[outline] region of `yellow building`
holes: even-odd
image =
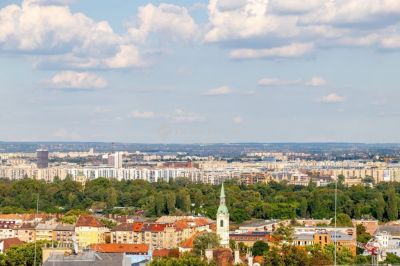
[[[98,244],[105,243],[105,236],[109,231],[98,219],[92,216],[88,215],[81,215],[75,225],[75,232],[76,238],[79,248],[85,248],[93,244]]]

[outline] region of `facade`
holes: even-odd
[[[36,226],[36,241],[45,240],[50,241],[54,240],[53,236],[53,232],[55,229],[57,225],[55,224],[51,224],[41,223]]]
[[[49,153],[48,151],[43,149],[39,149],[38,151],[37,149],[37,168],[46,168],[48,167],[48,163]]]
[[[225,198],[224,184],[222,182],[221,189],[220,200],[220,204],[217,213],[217,235],[218,235],[220,239],[220,243],[222,247],[227,248],[229,247],[229,214],[228,209],[226,205]]]
[[[16,236],[22,241],[29,243],[34,242],[36,238],[36,233],[35,226],[29,223],[25,223],[16,229],[17,230],[17,234]]]
[[[98,244],[105,243],[105,235],[108,230],[104,225],[93,216],[85,215],[81,215],[78,219],[75,225],[75,232],[76,238],[79,248],[86,248],[93,244]]]
[[[162,217],[158,220],[167,222],[143,223],[144,222],[122,223],[114,228],[111,233],[111,243],[122,244],[147,244],[153,249],[165,249],[178,248],[181,243],[193,236],[196,232],[203,231],[210,231],[210,226],[211,222],[206,218],[202,217],[191,217],[187,216],[177,220],[175,216],[170,219],[167,217]]]
[[[325,247],[327,245],[336,243],[339,250],[345,247],[349,249],[354,257],[356,254],[356,244],[357,246],[356,237],[356,229],[351,227],[337,227],[336,229],[333,227],[294,227],[294,238],[293,243],[295,246],[304,247],[310,245],[318,244],[322,247]]]
[[[66,224],[58,224],[55,228],[53,232],[53,237],[56,242],[57,240],[58,246],[65,247],[69,247],[73,244],[75,233],[75,227],[74,225]]]
[[[245,244],[248,248],[253,246],[255,242],[260,241],[267,243],[272,241],[272,238],[271,233],[267,232],[252,232],[242,233],[238,233],[234,232],[236,233],[230,233],[229,235],[230,239],[234,240],[237,243],[241,242]]]
[[[0,222],[0,239],[3,239],[12,238],[16,236],[16,230],[17,226],[15,222],[13,221],[7,221],[3,222]]]

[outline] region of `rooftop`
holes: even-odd
[[[111,244],[94,244],[90,246],[93,251],[105,253],[148,253],[149,249],[149,245],[145,244],[118,244],[115,243]]]

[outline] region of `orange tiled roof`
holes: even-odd
[[[200,231],[202,232],[197,232],[195,233],[189,238],[183,242],[180,246],[183,248],[193,248],[194,240],[195,240],[197,236],[207,233],[207,231]]]
[[[105,253],[147,253],[149,250],[149,246],[146,244],[118,244],[115,243],[111,244],[94,244],[90,246],[93,251]]]
[[[81,215],[78,219],[75,226],[78,227],[104,227],[104,225],[96,218],[92,216],[88,215]]]

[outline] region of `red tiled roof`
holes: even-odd
[[[93,251],[105,253],[147,253],[149,250],[149,246],[146,244],[118,244],[115,243],[111,244],[94,244],[90,246]]]
[[[152,256],[157,258],[158,257],[179,257],[179,251],[175,249],[157,249],[153,251]]]
[[[19,238],[15,237],[13,238],[4,239],[0,240],[0,242],[4,242],[3,251],[5,251],[12,246],[18,246],[23,244],[26,242],[21,241]]]
[[[133,223],[123,223],[119,225],[118,225],[111,231],[127,231],[140,232],[143,226],[143,223],[141,222],[137,222]]]
[[[160,224],[154,223],[149,225],[149,231],[154,232],[163,232],[168,225],[169,227],[169,224]]]
[[[92,216],[88,215],[81,215],[78,219],[75,226],[78,227],[104,227],[104,225],[96,218]]]
[[[133,225],[133,231],[136,232],[140,232],[142,230],[143,226],[143,222],[135,222]]]

